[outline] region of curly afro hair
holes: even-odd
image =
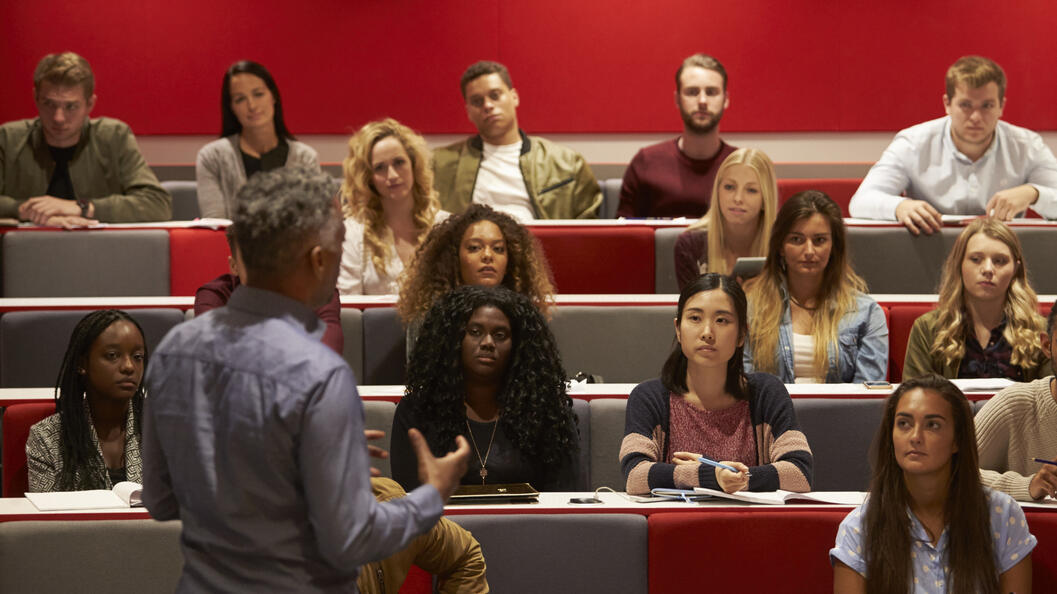
[[[439,297],[461,284],[459,250],[465,232],[472,224],[482,221],[490,221],[499,227],[505,240],[508,257],[507,269],[501,285],[514,291],[528,296],[533,304],[546,316],[554,291],[549,268],[536,239],[510,216],[479,204],[472,204],[461,214],[452,216],[432,228],[417,250],[413,261],[406,272],[401,284],[397,309],[405,323],[411,323],[421,318]]]
[[[502,429],[526,460],[541,468],[556,469],[579,452],[577,427],[571,399],[567,394],[566,378],[554,338],[543,316],[528,297],[501,287],[490,288],[462,286],[444,295],[427,313],[410,359],[404,400],[418,419],[430,419],[430,444],[450,444],[465,429],[464,378],[461,360],[461,349],[466,325],[473,312],[484,306],[495,306],[509,319],[513,344],[511,356],[497,399]],[[435,446],[434,454],[443,455],[442,447]]]

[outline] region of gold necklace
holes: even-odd
[[[481,467],[479,473],[483,485],[485,484],[488,473],[486,466],[487,462],[494,439],[498,425],[498,417],[494,423],[492,434],[490,439],[483,460],[482,458],[471,428],[467,418],[466,423],[467,428],[473,446]]]

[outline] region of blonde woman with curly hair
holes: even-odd
[[[469,285],[490,287],[500,285],[529,297],[530,301],[547,317],[554,293],[549,267],[537,242],[527,229],[508,215],[481,204],[471,204],[464,212],[450,217],[432,229],[423,241],[401,285],[397,309],[404,322],[413,327],[438,298],[456,286]]]
[[[705,216],[682,232],[676,241],[674,253],[677,280],[680,290],[702,274],[710,271],[729,276],[738,257],[766,256],[766,251],[777,208],[777,186],[773,163],[765,153],[756,149],[742,148],[731,153],[720,165],[713,184],[711,205]]]
[[[944,266],[937,308],[916,320],[909,337],[903,372],[904,380],[932,372],[950,378],[1005,377],[1018,382],[1036,380],[1052,372],[1038,338],[1046,325],[1037,310],[1038,298],[1028,282],[1026,268],[1019,239],[1007,225],[995,218],[980,218],[971,222],[959,236]]]
[[[341,295],[378,294],[396,294],[398,289],[398,278],[412,259],[416,249],[431,227],[449,215],[440,209],[433,183],[430,152],[423,138],[391,117],[364,125],[349,141],[349,154],[343,162],[344,179],[341,190],[346,229],[338,288]]]
[[[779,210],[770,239],[766,263],[760,276],[749,282],[749,332],[744,351],[745,371],[762,371],[776,375],[785,383],[843,383],[884,380],[887,372],[888,332],[883,310],[866,292],[866,284],[851,268],[840,208],[824,192],[809,190],[793,195]]]

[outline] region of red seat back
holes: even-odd
[[[50,402],[18,404],[7,407],[3,412],[2,423],[3,444],[2,448],[2,489],[3,497],[22,497],[28,489],[28,471],[25,447],[30,429],[32,425],[55,413],[55,402]]]
[[[777,180],[779,196],[779,207],[793,195],[802,191],[812,189],[824,192],[839,205],[844,217],[850,217],[848,207],[851,198],[863,180],[856,178],[807,178],[801,179],[787,178]]]
[[[557,291],[566,294],[651,294],[655,292],[654,229],[646,226],[562,227],[531,226],[530,231],[539,240],[552,271]]]
[[[889,381],[893,383],[901,382],[903,366],[905,358],[909,336],[913,325],[917,318],[935,308],[935,304],[891,304],[890,309],[889,338],[890,349],[889,366]]]
[[[202,229],[170,229],[170,293],[174,296],[193,296],[200,286],[222,274],[229,272],[228,259],[229,251],[224,230]]]

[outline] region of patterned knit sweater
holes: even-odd
[[[1006,493],[1021,501],[1031,501],[1029,486],[1032,477],[1042,466],[1032,460],[1036,457],[1053,460],[1057,455],[1057,402],[1051,392],[1050,385],[1053,375],[1026,383],[1017,383],[1002,390],[987,402],[975,417],[975,423],[981,478],[984,485]]]
[[[644,494],[655,488],[685,488],[704,487],[720,490],[713,468],[702,464],[677,466],[668,462],[670,456],[669,447],[670,419],[669,392],[658,378],[637,385],[630,395],[626,411],[625,435],[619,452],[628,494]],[[811,491],[813,457],[805,435],[801,432],[788,391],[776,377],[763,373],[747,374],[751,422],[755,433],[757,464],[750,467],[749,491],[773,491],[779,489],[800,492]]]

